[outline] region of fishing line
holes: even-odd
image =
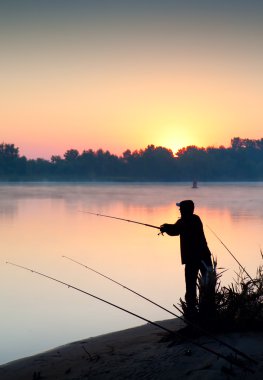
[[[254,281],[247,271],[246,270],[234,255],[229,249],[223,242],[215,232],[207,225],[206,225],[208,228],[220,242],[230,254],[233,258],[238,264],[239,266],[243,271],[248,276],[252,282],[253,284],[254,282]]]

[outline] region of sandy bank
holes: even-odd
[[[11,362],[0,366],[0,380],[54,380],[115,379],[162,379],[166,380],[173,379],[206,379],[231,379],[237,378],[263,380],[263,333],[235,333],[219,336],[220,339],[234,346],[256,360],[259,364],[251,364],[242,358],[241,363],[254,372],[247,371],[231,364],[224,360],[188,342],[178,342],[164,341],[165,332],[149,324],[142,326],[83,340],[65,345],[40,354]],[[229,349],[207,337],[201,337],[196,341],[226,356],[234,354]],[[182,326],[182,322],[175,319],[159,322],[170,329],[177,330],[178,326]]]

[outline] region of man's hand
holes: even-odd
[[[168,224],[164,223],[166,224],[161,225],[160,228],[160,232],[162,233],[167,232],[167,228]]]

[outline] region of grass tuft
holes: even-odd
[[[223,272],[217,273],[217,262],[213,259],[213,267],[205,277],[198,276],[198,297],[197,304],[198,316],[195,322],[214,331],[263,331],[263,263],[257,269],[255,278],[249,278],[242,269],[236,275],[236,279],[228,286],[221,286],[221,279]],[[180,305],[187,320],[187,304],[180,298]],[[261,256],[263,260],[262,250],[260,250]]]

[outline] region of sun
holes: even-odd
[[[188,134],[186,128],[180,127],[166,127],[168,126],[161,128],[162,132],[163,132],[160,137],[159,135],[158,142],[157,146],[162,146],[173,151],[175,155],[177,151],[182,148],[190,145],[194,145],[193,140]]]

